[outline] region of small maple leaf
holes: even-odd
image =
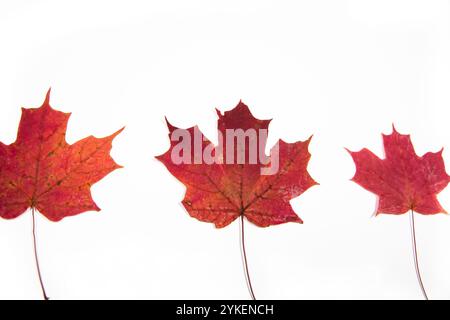
[[[59,221],[65,217],[79,214],[86,211],[96,211],[100,210],[93,200],[90,191],[90,187],[114,170],[120,168],[109,155],[113,140],[124,128],[105,138],[96,138],[91,136],[81,140],[72,145],[67,144],[65,140],[66,129],[70,114],[57,111],[51,108],[49,103],[50,89],[41,108],[29,109],[22,108],[22,115],[18,131],[17,141],[10,145],[6,145],[0,142],[0,217],[7,219],[16,218],[30,208],[36,209],[51,221]]]
[[[244,216],[257,226],[264,227],[290,222],[303,223],[290,205],[290,200],[300,195],[316,183],[306,170],[310,156],[308,148],[311,138],[304,142],[289,143],[279,140],[271,150],[270,157],[265,154],[268,126],[271,120],[257,120],[246,105],[240,102],[235,108],[223,114],[217,110],[218,122],[219,145],[215,146],[201,133],[197,126],[186,129],[179,129],[167,122],[171,144],[167,152],[157,157],[177,179],[183,183],[187,188],[182,204],[191,216],[201,221],[212,223],[218,228],[225,227],[239,217]],[[180,152],[180,157],[191,161],[174,161],[174,155],[180,151],[177,137],[194,137],[187,143],[191,150]],[[204,154],[213,154],[215,161],[201,160]],[[267,167],[276,168],[275,172],[262,174]],[[235,138],[240,134],[246,139]]]
[[[437,200],[437,194],[445,188],[450,180],[450,176],[446,174],[442,153],[443,149],[435,153],[429,152],[420,157],[416,154],[409,135],[398,134],[393,125],[393,133],[389,135],[383,135],[383,139],[385,154],[385,159],[381,159],[365,148],[358,152],[349,151],[356,165],[356,172],[352,180],[367,190],[375,194],[379,197],[376,214],[401,214],[411,211],[427,215],[446,212]]]

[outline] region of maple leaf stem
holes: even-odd
[[[245,243],[244,219],[244,215],[242,213],[240,216],[240,235],[241,251],[244,270],[244,272],[246,279],[248,289],[251,296],[252,300],[256,300],[256,298],[254,294],[249,271],[246,252]]]
[[[41,287],[44,300],[49,300],[49,297],[47,296],[43,282],[41,273],[40,268],[38,255],[37,250],[36,230],[35,212],[35,208],[31,208],[32,218],[32,225],[33,231],[32,229],[33,235],[34,253],[36,266],[40,284]]]
[[[420,272],[418,258],[416,240],[415,230],[414,215],[414,211],[412,210],[411,209],[410,216],[411,235],[412,239],[412,245],[416,275],[423,295],[426,301],[427,299],[428,301],[428,297],[422,281],[421,274]]]

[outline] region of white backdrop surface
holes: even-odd
[[[69,144],[89,135],[105,136],[125,125],[127,129],[115,139],[112,155],[125,168],[114,172],[92,187],[93,197],[103,211],[85,213],[53,224],[40,215],[37,222],[41,267],[49,296],[54,299],[248,299],[241,262],[237,221],[223,230],[190,218],[180,204],[185,188],[153,157],[166,151],[169,144],[164,116],[180,128],[197,124],[211,140],[216,141],[216,109],[230,110],[242,99],[259,119],[274,118],[269,128],[269,147],[280,137],[290,142],[304,140],[312,134],[310,173],[319,184],[291,202],[304,224],[288,224],[262,229],[247,224],[247,249],[255,294],[262,299],[421,299],[412,260],[408,215],[372,217],[376,197],[350,181],[356,168],[344,147],[356,150],[366,147],[382,156],[381,133],[390,133],[393,122],[400,133],[410,133],[418,155],[450,146],[450,5],[448,1],[261,1],[0,1],[0,142],[11,143],[15,140],[21,107],[40,107],[47,89],[52,86],[51,106],[72,113],[67,132]],[[29,212],[12,221],[0,220],[0,299],[40,299],[40,293],[32,252],[31,216]],[[431,299],[450,299],[450,217],[443,215],[416,217],[416,228],[423,278]],[[450,187],[438,196],[443,206],[450,211]],[[442,155],[450,167],[450,154],[447,148]]]

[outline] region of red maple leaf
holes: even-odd
[[[376,214],[401,214],[411,211],[427,215],[441,213],[446,213],[437,199],[437,194],[445,188],[450,180],[450,176],[446,174],[442,153],[443,149],[435,153],[429,152],[420,157],[416,154],[409,135],[399,134],[393,126],[393,133],[389,135],[383,135],[383,139],[385,154],[385,159],[381,159],[367,149],[356,152],[349,151],[356,165],[356,172],[352,180],[367,190],[378,195],[378,202]]]
[[[114,137],[118,135],[123,129],[105,138],[88,137],[72,145],[66,144],[65,135],[68,121],[70,114],[57,111],[49,106],[50,89],[42,106],[34,109],[22,109],[22,115],[18,131],[17,141],[10,145],[6,145],[0,142],[0,217],[7,219],[16,218],[30,208],[37,210],[51,221],[59,221],[65,217],[79,214],[86,211],[96,211],[100,210],[91,197],[90,187],[115,169],[120,168],[109,155]]]
[[[179,129],[167,122],[171,144],[167,152],[157,157],[177,179],[183,183],[187,189],[182,204],[191,216],[201,221],[214,223],[217,228],[225,227],[239,217],[244,216],[257,226],[264,227],[290,222],[303,223],[288,202],[316,184],[307,171],[307,165],[310,158],[308,147],[311,138],[304,142],[288,143],[281,140],[272,148],[270,158],[265,153],[268,126],[271,120],[259,120],[253,117],[248,107],[241,102],[235,108],[223,114],[217,110],[219,139],[223,138],[223,143],[215,146],[203,136],[197,126],[186,129]],[[191,163],[174,161],[173,156],[178,153],[179,143],[182,139],[176,140],[174,136],[193,137],[187,144],[191,146],[191,152],[180,152],[182,159],[192,159]],[[235,139],[227,140],[227,132],[247,134],[244,140]],[[208,164],[206,160],[202,162],[202,156],[211,153],[218,161]],[[272,174],[262,174],[261,168],[274,167],[276,162],[278,169]],[[231,163],[230,158],[236,160]]]

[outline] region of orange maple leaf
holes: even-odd
[[[9,146],[0,142],[0,217],[7,219],[12,219],[21,215],[29,208],[35,209],[52,221],[59,221],[65,217],[79,214],[88,211],[99,211],[99,208],[92,199],[90,187],[115,169],[121,168],[109,155],[113,140],[124,128],[105,138],[97,138],[90,136],[70,145],[65,140],[66,129],[70,114],[57,111],[51,108],[49,103],[50,89],[41,108],[28,109],[22,108],[22,115],[18,131],[17,140]]]

